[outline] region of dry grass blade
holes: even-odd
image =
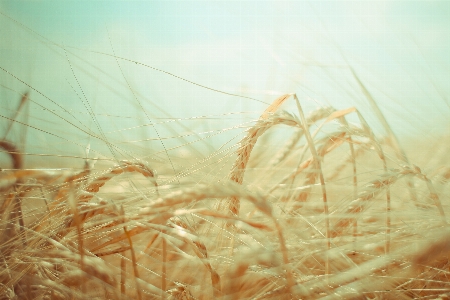
[[[74,183],[70,181],[70,185],[69,200],[68,200],[73,216],[73,220],[74,220],[77,231],[78,243],[78,250],[80,257],[80,270],[83,274],[85,272],[84,261],[83,237],[82,232],[81,225],[81,221],[79,217],[77,205],[74,194]],[[82,292],[85,293],[85,283],[84,285],[85,280],[81,278],[80,283]]]
[[[0,140],[0,148],[4,150],[7,154],[9,154],[13,163],[13,169],[22,169],[23,167],[23,160],[22,156],[20,152],[15,146],[13,143],[5,140]]]
[[[123,228],[128,240],[130,246],[130,250],[132,259],[133,268],[135,280],[135,285],[138,299],[141,300],[142,298],[140,285],[139,287],[139,273],[137,267],[137,262],[133,245],[131,238],[126,228],[126,226],[123,227]]]
[[[122,295],[125,295],[126,291],[126,262],[125,257],[122,256],[120,262],[121,275],[120,286],[120,290]]]
[[[15,114],[9,123],[2,140],[5,140],[12,127],[13,124],[23,107],[27,101],[29,97],[29,92],[25,92],[27,93],[23,94],[20,101],[17,109],[16,110]],[[6,151],[6,148],[5,149]]]
[[[108,240],[108,241],[101,244],[90,249],[91,252],[95,253],[99,250],[104,248],[110,245],[118,244],[119,242],[124,240],[128,240],[129,238],[144,232],[148,229],[146,227],[138,226],[137,226],[132,229],[126,231],[128,232],[119,235],[112,239]]]
[[[172,221],[175,228],[177,227],[188,233],[190,238],[187,237],[183,239],[188,243],[192,245],[192,249],[193,247],[195,253],[200,259],[204,265],[210,273],[211,282],[213,289],[213,293],[212,298],[217,299],[222,296],[222,290],[220,277],[218,273],[212,267],[208,257],[208,253],[207,249],[205,245],[199,238],[194,235],[187,224],[179,219],[177,219]],[[182,232],[181,237],[186,236]]]

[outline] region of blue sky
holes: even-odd
[[[146,125],[162,118],[189,118],[207,115],[215,115],[203,122],[185,121],[190,129],[174,126],[179,132],[217,130],[254,120],[277,95],[292,92],[299,93],[307,111],[323,104],[339,108],[357,106],[376,128],[377,120],[361,93],[347,65],[351,65],[373,94],[392,126],[399,135],[410,135],[419,132],[438,136],[448,130],[450,83],[450,4],[446,1],[327,1],[107,1],[1,1],[0,6],[0,37],[2,41],[0,66],[33,87],[32,96],[39,103],[58,112],[41,119],[39,106],[32,105],[29,122],[42,129],[50,130],[59,136],[68,135],[76,147],[91,142],[84,131],[78,129],[72,124],[80,124],[99,134],[102,130],[114,144],[125,138],[130,141],[157,137]],[[21,92],[30,88],[2,70],[0,96],[12,99],[12,91]],[[229,93],[243,95],[254,99],[233,97],[211,91],[154,69],[166,71],[199,84]],[[67,147],[67,140],[58,142],[41,132],[40,139],[57,147]],[[14,101],[9,99],[5,106],[11,113],[15,106]],[[237,118],[217,116],[225,113],[239,113]],[[92,119],[90,111],[107,115]],[[296,107],[287,103],[283,108],[293,111]],[[74,111],[70,115],[55,103]],[[161,135],[169,135],[161,124]],[[127,60],[147,65],[138,65]]]

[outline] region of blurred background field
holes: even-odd
[[[105,139],[133,156],[147,159],[159,156],[164,149],[161,139],[169,149],[189,142],[203,154],[210,153],[241,132],[240,126],[248,126],[279,95],[295,92],[300,96],[307,112],[321,106],[332,106],[340,110],[354,105],[362,112],[374,131],[380,134],[382,130],[372,109],[359,88],[349,66],[369,89],[392,127],[400,139],[425,135],[435,138],[448,132],[448,95],[449,5],[445,2],[315,2],[214,2],[208,3],[192,1],[168,2],[112,2],[109,6],[83,1],[77,3],[1,1],[1,60],[2,125],[5,130],[15,112],[20,95],[29,90],[31,100],[19,119],[52,135],[16,124],[7,138],[19,141],[27,130],[27,142],[21,144],[25,152],[80,156],[89,143],[93,155],[111,158],[115,150],[107,150]],[[44,164],[39,157],[28,155],[26,161],[35,165]],[[225,92],[251,98],[235,97],[203,88],[196,84]],[[190,145],[171,150],[171,155],[180,156],[179,151],[189,150]],[[57,162],[72,167],[76,161],[65,158]],[[282,108],[292,111],[296,107],[290,101]],[[205,137],[208,142],[192,142]]]

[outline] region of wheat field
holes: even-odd
[[[54,42],[3,12],[2,21],[53,56],[57,56],[68,71],[64,89],[54,84],[52,91],[39,87],[39,80],[23,77],[5,62],[0,63],[2,99],[0,155],[0,299],[448,299],[450,295],[450,230],[448,225],[450,210],[449,181],[450,177],[448,119],[434,121],[444,130],[398,133],[399,127],[413,128],[411,120],[400,116],[395,120],[391,119],[375,85],[369,85],[356,67],[349,62],[334,73],[314,62],[328,77],[328,82],[342,86],[340,97],[354,98],[335,107],[316,96],[311,97],[302,89],[265,96],[263,100],[250,94],[229,91],[115,53],[113,42],[110,53],[87,51]],[[224,106],[221,113],[204,114],[204,106],[193,104],[191,115],[179,116],[174,108],[193,91],[209,99],[234,99],[258,103],[258,109],[229,110]],[[177,87],[178,98],[171,103],[173,110],[152,111],[168,95],[147,95],[138,90],[130,75],[139,68]],[[96,81],[112,100],[104,106],[96,100],[89,81]],[[115,66],[114,82],[103,68],[104,60]],[[60,97],[71,97],[83,105],[83,110],[63,102]],[[433,115],[417,120],[416,128],[426,127]],[[120,103],[120,111],[107,110],[112,103]],[[347,83],[339,85],[343,73]]]

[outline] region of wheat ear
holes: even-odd
[[[158,185],[156,181],[156,175],[155,171],[146,166],[140,162],[134,162],[122,161],[120,165],[116,166],[107,174],[103,176],[94,179],[92,183],[91,183],[86,187],[85,191],[91,194],[86,195],[81,195],[79,198],[80,201],[89,201],[93,197],[93,193],[95,193],[113,177],[121,174],[127,172],[136,172],[141,174],[147,178],[152,178],[157,194],[158,192]]]
[[[294,284],[294,282],[290,268],[288,253],[281,226],[276,218],[273,214],[271,205],[267,200],[267,196],[264,196],[258,193],[251,193],[242,188],[239,184],[230,181],[223,184],[203,185],[199,185],[194,189],[190,188],[178,191],[158,199],[153,202],[153,203],[142,209],[141,215],[155,215],[159,218],[161,218],[162,212],[173,206],[181,204],[186,204],[206,199],[216,198],[217,199],[228,199],[232,197],[241,197],[250,201],[257,209],[270,218],[275,225],[277,232],[280,245],[280,249],[282,254],[284,267],[286,268],[286,273],[287,289],[290,291]]]
[[[410,165],[409,161],[396,136],[389,125],[387,121],[376,102],[366,87],[357,75],[353,68],[350,67],[353,76],[357,82],[363,93],[366,98],[369,102],[376,115],[380,121],[386,132],[388,136],[388,141],[392,146],[398,158],[402,161],[408,165]],[[411,198],[416,205],[417,203],[417,197],[415,189],[414,184],[411,180],[407,180],[407,184],[410,192]]]
[[[269,127],[265,126],[261,126],[259,121],[255,126],[249,129],[247,134],[245,138],[240,142],[240,146],[237,151],[237,157],[231,170],[229,177],[230,180],[235,182],[239,184],[242,184],[247,164],[249,160],[252,151],[255,145],[257,140]],[[259,120],[261,121],[269,118],[270,114],[274,113],[292,94],[286,94],[279,97],[264,111]],[[227,201],[229,201],[229,209],[230,213],[234,215],[238,215],[240,207],[239,200],[237,197],[233,197]]]
[[[369,138],[381,160],[383,164],[383,169],[386,174],[387,171],[387,164],[385,155],[383,149],[380,144],[375,137],[374,133],[370,128],[365,119],[359,111],[357,111],[358,118],[363,126],[363,134]],[[386,188],[386,225],[385,238],[385,252],[386,254],[390,252],[390,243],[391,221],[391,202],[390,187],[389,184]],[[408,185],[410,185],[410,181],[408,181]]]

